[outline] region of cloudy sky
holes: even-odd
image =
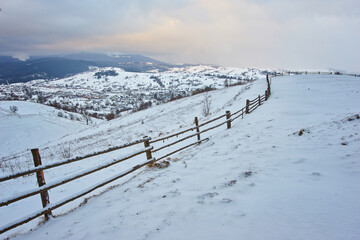
[[[315,69],[335,68],[350,71],[360,72],[360,0],[0,0],[0,54],[15,56],[21,58],[31,55],[78,52],[121,53],[138,53],[171,63],[207,63],[228,66],[270,68]]]

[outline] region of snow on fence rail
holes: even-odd
[[[224,114],[201,124],[200,125],[196,116],[194,122],[195,126],[173,134],[160,138],[152,140],[147,136],[142,139],[129,143],[79,157],[46,165],[42,165],[40,155],[38,149],[32,149],[32,153],[35,167],[29,170],[3,177],[0,178],[0,182],[6,181],[30,174],[36,173],[37,181],[39,187],[16,195],[9,198],[0,200],[0,207],[2,207],[40,193],[43,208],[4,226],[0,227],[0,234],[26,223],[44,214],[46,220],[53,215],[51,211],[60,207],[91,192],[131,173],[147,165],[166,158],[171,155],[190,147],[209,140],[209,138],[201,139],[201,135],[206,132],[227,124],[227,129],[231,129],[231,123],[238,118],[251,113],[264,102],[268,100],[271,93],[269,74],[267,77],[267,88],[264,94],[257,97],[251,100],[246,100],[246,105],[239,110],[233,113],[228,111]],[[48,190],[72,181],[108,167],[132,158],[146,152],[146,161],[135,166],[123,172],[117,174],[75,194],[69,196],[54,204],[51,204],[48,195]],[[144,142],[144,148],[117,159],[112,160],[94,167],[84,170],[66,178],[46,184],[43,171],[52,168],[82,160],[110,152],[139,144]],[[179,143],[196,135],[197,141],[172,151],[160,157],[156,158],[152,157],[152,154]],[[159,147],[155,149],[150,144],[170,139],[194,130],[197,132],[184,137],[171,143]],[[286,72],[286,74],[332,74],[334,73],[311,72]],[[219,120],[225,117],[225,120],[215,125],[200,131],[200,128]],[[282,76],[284,73],[279,74],[275,73],[274,76]],[[352,76],[359,77],[359,75],[351,74],[345,74]],[[335,75],[344,75],[344,74],[336,72]]]

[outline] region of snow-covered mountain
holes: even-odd
[[[83,72],[89,70],[90,67],[118,67],[131,72],[143,72],[156,69],[163,71],[168,69],[171,65],[141,55],[133,54],[122,54],[114,55],[90,53],[83,52],[65,55],[37,56],[31,56],[27,59],[23,61],[7,56],[0,56],[0,84],[11,83],[26,82],[41,78],[49,80],[56,78],[62,78]]]

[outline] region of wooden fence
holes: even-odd
[[[171,155],[202,142],[209,140],[209,138],[201,139],[202,134],[226,124],[227,129],[231,129],[231,123],[238,118],[243,118],[245,114],[249,114],[265,102],[271,96],[270,79],[267,74],[267,88],[264,94],[257,97],[251,100],[246,100],[246,106],[233,113],[227,110],[225,114],[200,124],[196,116],[194,122],[195,126],[167,136],[155,139],[146,136],[142,139],[129,143],[111,148],[98,152],[60,162],[44,165],[42,163],[38,149],[31,149],[35,167],[29,170],[6,176],[0,178],[0,182],[6,181],[34,173],[36,173],[38,187],[32,190],[17,194],[9,198],[0,200],[0,208],[18,201],[35,195],[40,194],[43,208],[4,226],[0,227],[0,234],[30,221],[42,215],[47,219],[52,216],[52,210],[56,209],[97,189],[101,187],[125,176],[147,165],[166,158]],[[66,198],[56,203],[50,203],[48,192],[51,189],[75,180],[124,161],[144,153],[147,160],[125,171],[119,173],[107,179],[101,181],[96,184]],[[54,182],[50,184],[46,184],[44,175],[44,171],[49,169],[79,161],[103,154],[137,145],[143,143],[143,148],[119,158],[101,164],[95,167],[90,168],[68,177]],[[197,141],[165,154],[158,158],[154,158],[152,154],[163,150],[195,136]],[[151,144],[177,137],[193,130],[197,132],[181,138],[173,142],[154,149]],[[207,125],[216,121],[220,121],[221,119],[225,120],[213,126],[199,130]]]

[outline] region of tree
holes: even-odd
[[[31,99],[33,94],[31,88],[25,86],[24,91],[25,91],[25,95],[26,95],[28,99]]]
[[[106,117],[107,121],[109,121],[115,118],[115,114],[114,113],[110,113],[106,115]]]
[[[45,97],[41,94],[43,93],[38,93],[37,102],[38,103],[39,103],[43,104],[45,101]]]
[[[10,106],[10,109],[15,115],[18,110],[18,107],[16,106]]]
[[[91,117],[88,111],[84,110],[82,110],[81,113],[83,118],[86,122],[87,126],[90,120],[91,122]]]
[[[202,102],[202,113],[204,117],[205,115],[205,117],[209,115],[210,115],[211,101],[210,101],[208,93],[206,92],[204,96],[204,100]]]
[[[144,110],[151,107],[152,106],[152,102],[150,101],[146,102],[144,102],[140,103],[139,108],[138,106],[137,111],[139,111]]]

